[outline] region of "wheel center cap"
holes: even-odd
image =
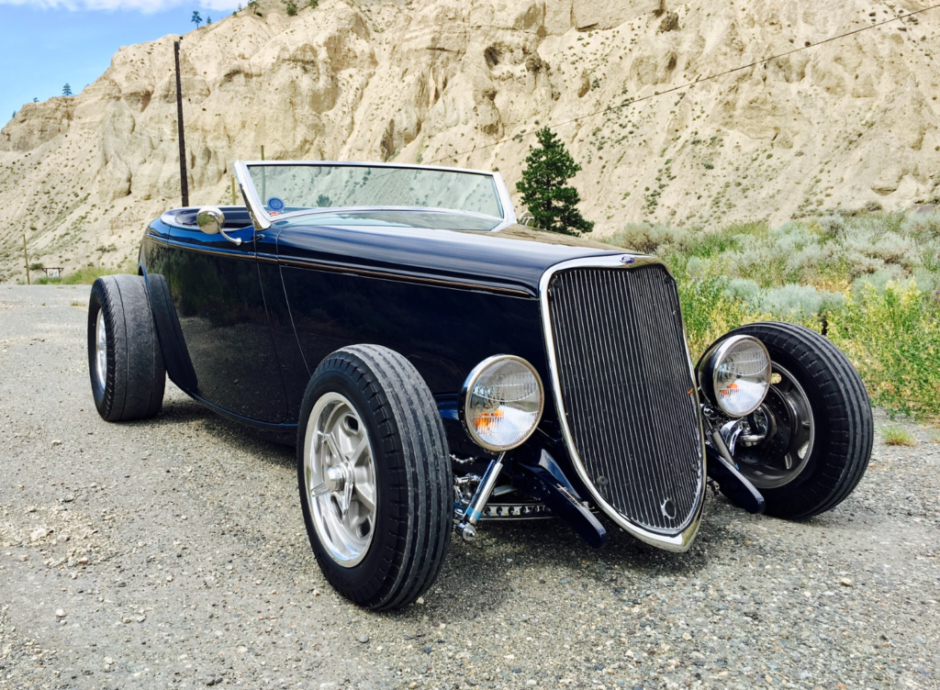
[[[351,478],[344,462],[343,464],[331,467],[326,470],[325,483],[330,492],[339,492],[344,490],[346,484]]]

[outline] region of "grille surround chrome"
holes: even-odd
[[[660,265],[668,272],[663,262],[651,257],[617,254],[571,260],[554,265],[545,271],[540,279],[539,294],[544,337],[547,351],[553,398],[556,406],[560,428],[577,474],[588,490],[597,506],[620,527],[641,541],[668,551],[683,552],[689,549],[698,531],[703,510],[706,479],[704,433],[699,418],[699,430],[702,441],[701,453],[702,465],[697,504],[687,525],[679,534],[669,535],[649,530],[627,519],[603,497],[591,479],[584,463],[579,455],[567,418],[560,380],[551,311],[548,301],[549,286],[554,275],[561,271],[580,268],[603,268],[629,271],[643,266]],[[700,408],[692,361],[686,346],[686,352],[689,380],[694,389],[696,409]]]

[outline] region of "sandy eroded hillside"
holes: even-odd
[[[231,161],[242,158],[290,159],[391,160],[499,169],[513,187],[536,128],[553,123],[585,170],[576,178],[586,216],[597,222],[596,235],[611,233],[628,221],[653,220],[694,228],[762,218],[775,222],[829,208],[858,208],[876,201],[886,208],[906,208],[940,195],[940,9],[615,111],[584,117],[613,106],[929,5],[928,1],[785,0],[721,3],[648,0],[584,3],[569,0],[413,0],[407,3],[328,0],[288,18],[281,3],[270,0],[183,37],[183,82],[192,204],[231,202]],[[145,222],[179,203],[173,40],[171,36],[119,50],[107,71],[79,95],[25,106],[0,132],[0,281],[21,280],[23,231],[33,260],[72,269],[89,264],[118,265],[134,255]]]

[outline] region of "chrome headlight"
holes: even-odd
[[[727,338],[714,345],[703,357],[698,366],[698,383],[707,400],[729,416],[735,418],[747,416],[757,409],[764,400],[771,382],[771,361],[766,348],[761,341],[753,337],[741,335]]]
[[[461,396],[461,418],[468,433],[474,441],[485,449],[496,452],[508,451],[524,443],[536,429],[544,409],[544,389],[538,373],[530,363],[518,357],[507,355],[498,355],[485,360],[476,366],[465,381]]]

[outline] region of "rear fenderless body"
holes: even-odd
[[[88,347],[92,390],[100,416],[112,422],[153,416],[161,407],[166,374],[190,396],[229,418],[296,443],[301,506],[313,550],[326,576],[343,595],[368,608],[387,609],[409,605],[435,581],[453,531],[472,541],[481,520],[561,518],[596,549],[606,544],[610,524],[666,551],[688,550],[699,528],[708,477],[744,509],[798,520],[829,510],[849,496],[866,469],[872,444],[872,413],[863,385],[847,358],[821,335],[791,324],[759,322],[721,337],[693,369],[688,353],[675,281],[661,261],[589,241],[518,226],[505,185],[497,173],[375,164],[238,162],[235,169],[247,206],[170,210],[147,227],[140,251],[138,276],[108,276],[95,282],[90,302]]]

